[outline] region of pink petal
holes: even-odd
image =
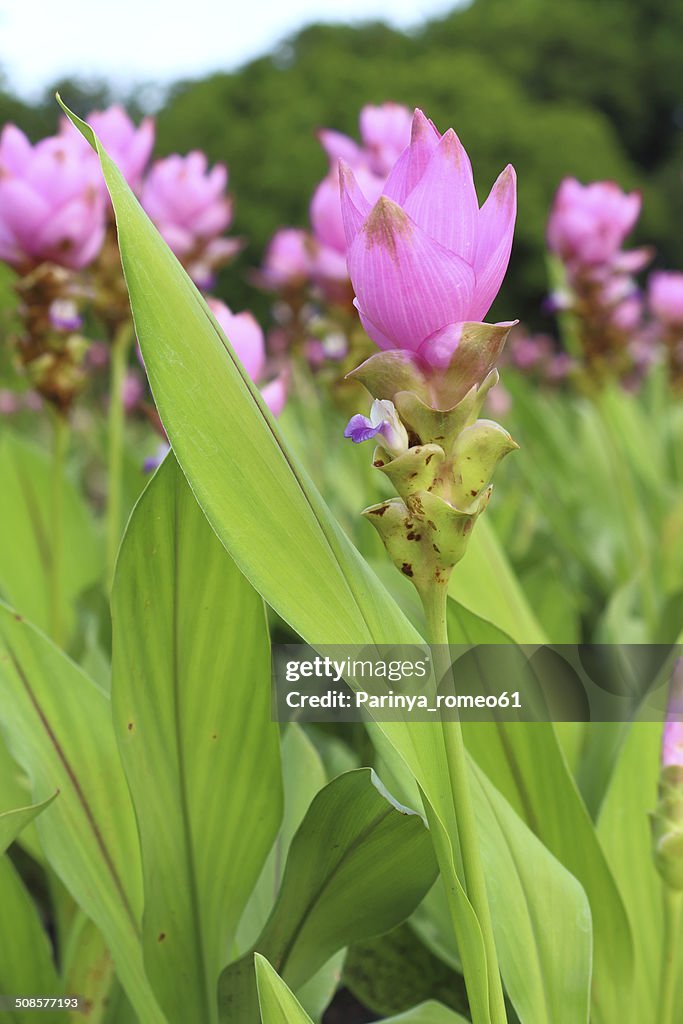
[[[470,162],[467,153],[453,130],[449,129],[442,137],[432,155],[427,168],[403,205],[405,210],[426,233],[448,249],[456,253],[473,265],[479,214],[479,209]]]
[[[405,149],[388,178],[383,193],[401,204],[417,184],[428,166],[429,161],[439,142],[440,134],[430,120],[425,117],[421,110],[416,109],[413,119],[410,145]]]
[[[356,298],[353,303],[358,312],[363,327],[366,332],[379,348],[386,350],[395,350],[396,344],[393,340],[383,333],[361,309]]]
[[[349,272],[360,307],[385,336],[392,339],[394,348],[417,349],[424,339],[445,324],[470,318],[469,312],[475,281],[473,270],[466,262],[434,241],[394,202],[383,196],[378,201],[348,252]]]
[[[354,174],[350,167],[340,160],[339,169],[339,175],[341,195],[341,208],[347,246],[350,246],[367,218],[371,210],[371,204],[361,190]]]
[[[476,277],[476,285],[473,310],[470,318],[475,321],[483,321],[499,290],[508,265],[512,246],[516,214],[516,175],[513,167],[509,164],[496,180],[487,199],[479,213],[478,237],[474,266]]]
[[[362,161],[362,154],[359,146],[348,136],[333,130],[324,129],[318,132],[318,138],[330,161],[331,168],[336,167],[340,159],[355,167]]]

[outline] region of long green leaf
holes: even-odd
[[[255,975],[258,988],[258,998],[262,1024],[312,1024],[311,1019],[301,1006],[292,992],[265,958],[257,953],[254,958]]]
[[[270,715],[270,650],[264,603],[242,575],[207,523],[174,459],[170,454],[136,505],[119,556],[112,605],[114,651],[112,693],[115,727],[137,817],[141,840],[144,889],[143,945],[146,969],[168,1021],[217,1021],[216,983],[239,920],[279,826],[282,808],[278,729]]]
[[[142,896],[139,847],[130,797],[115,743],[109,700],[59,649],[7,607],[0,604],[0,722],[11,753],[30,778],[33,799],[38,803],[58,791],[59,797],[35,821],[48,862],[86,913],[97,923],[108,942],[123,983],[140,1017],[150,1024],[163,1024],[164,1020],[144,974],[139,929]]]
[[[5,430],[0,441],[0,521],[2,528],[0,539],[0,595],[41,629],[48,629],[50,622],[50,575],[53,556],[52,543],[52,476],[50,459],[47,453],[28,441]],[[98,579],[102,565],[100,541],[93,518],[74,484],[66,476],[62,482],[64,510],[64,543],[63,588],[66,605],[62,612],[69,631],[74,623],[73,602],[81,591]]]
[[[560,749],[551,723],[469,723],[464,730],[466,744],[475,760],[545,846],[576,878],[584,888],[590,902],[594,933],[594,961],[593,1020],[608,1024],[627,1013],[630,1002],[629,988],[633,971],[633,948],[629,924],[619,892],[598,840],[595,829]]]
[[[661,744],[661,724],[638,722],[633,725],[623,746],[612,780],[601,809],[598,827],[599,836],[625,903],[635,944],[634,980],[630,987],[632,1020],[643,1021],[655,1020],[662,951],[663,920],[662,909],[662,886],[652,858],[652,843],[649,816],[656,806]],[[683,989],[683,968],[680,982]]]
[[[275,964],[285,981],[296,991],[338,950],[352,942],[381,933],[397,925],[412,912],[433,883],[437,871],[429,836],[420,816],[395,803],[369,769],[360,769],[337,777],[317,795],[292,842],[277,902],[255,948]],[[224,971],[220,985],[223,1019],[231,1024],[251,1024],[258,1019],[251,952]]]

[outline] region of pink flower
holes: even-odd
[[[380,175],[388,175],[405,148],[410,144],[412,117],[410,111],[404,106],[388,101],[380,106],[365,105],[360,114],[360,132],[371,170]]]
[[[264,335],[258,323],[250,312],[233,313],[222,301],[210,297],[207,302],[213,314],[226,336],[248,375],[255,384],[259,384],[266,369],[266,355]],[[276,417],[280,414],[284,406],[286,398],[286,381],[282,375],[260,388],[263,399]]]
[[[431,366],[446,366],[458,344],[464,322],[482,321],[498,292],[509,262],[516,211],[516,178],[510,165],[498,177],[485,204],[479,208],[468,155],[452,129],[442,136],[419,109],[414,114],[411,141],[388,178],[381,197],[371,206],[351,169],[342,165],[342,207],[346,238],[348,268],[361,320],[368,334],[380,348],[414,350]]]
[[[23,271],[48,261],[72,269],[82,269],[97,256],[105,235],[105,204],[100,185],[100,171],[95,161],[84,158],[82,147],[64,136],[46,138],[33,146],[15,125],[6,125],[0,137],[0,259]]]
[[[214,269],[233,255],[239,248],[239,241],[220,237],[232,221],[232,204],[226,193],[228,173],[224,164],[216,164],[209,172],[206,154],[194,150],[186,156],[173,155],[155,163],[146,177],[141,192],[142,205],[174,253],[185,265],[195,281],[203,287],[209,285]]]
[[[108,154],[115,162],[130,186],[137,191],[141,183],[143,173],[149,161],[155,141],[155,121],[149,117],[143,119],[138,128],[121,105],[113,105],[104,111],[95,111],[88,115],[87,121],[94,130]],[[64,118],[61,124],[61,134],[77,141],[88,155],[94,155],[88,143],[68,119]]]
[[[651,274],[648,281],[648,303],[653,314],[666,325],[673,327],[683,327],[683,272],[673,272],[659,271]]]
[[[547,231],[547,239],[550,249],[570,264],[593,265],[610,262],[619,255],[619,249],[637,221],[640,212],[641,198],[638,192],[626,193],[615,183],[610,181],[595,182],[583,187],[575,178],[565,178],[561,184],[556,195],[549,220]]]
[[[335,170],[340,159],[354,168],[364,166],[377,175],[386,177],[403,151],[410,143],[412,116],[407,107],[391,102],[378,106],[366,105],[360,112],[359,123],[362,145],[341,133],[325,129],[319,132],[318,137],[330,160],[331,169]]]
[[[272,288],[293,287],[300,285],[309,278],[311,267],[310,242],[306,232],[300,229],[284,228],[278,230],[269,243],[260,276],[265,285]]]

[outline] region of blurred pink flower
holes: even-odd
[[[108,154],[115,162],[130,186],[137,191],[141,183],[143,173],[150,159],[155,139],[155,124],[153,118],[145,117],[137,127],[122,106],[115,104],[103,111],[94,111],[87,116],[86,120],[94,130]],[[96,157],[89,145],[80,133],[67,118],[62,118],[60,131],[62,135],[76,141],[89,156]],[[104,188],[104,179],[100,176],[101,183]]]
[[[340,200],[339,172],[336,168],[316,188],[310,206],[310,219],[316,244],[311,263],[311,273],[314,279],[344,281],[348,280],[348,273],[346,261],[346,240]],[[374,203],[381,194],[386,179],[372,173],[364,167],[358,167],[356,171],[357,181],[363,193],[370,202]]]
[[[547,237],[549,248],[567,262],[593,265],[611,262],[618,255],[620,247],[634,226],[640,213],[641,197],[638,192],[626,193],[615,183],[610,181],[594,182],[585,186],[573,178],[565,178],[556,193],[548,224]]]
[[[331,169],[335,171],[340,159],[354,168],[364,166],[373,173],[386,177],[401,154],[410,142],[412,115],[407,107],[391,102],[387,102],[379,106],[367,105],[362,108],[359,118],[361,145],[342,133],[326,129],[319,132],[318,137],[329,158]]]
[[[259,386],[266,369],[266,358],[265,341],[262,329],[251,313],[247,311],[235,314],[220,299],[208,298],[208,304],[213,314],[237,355],[245,370],[253,382]],[[284,407],[286,396],[286,380],[281,376],[263,386],[260,386],[262,397],[274,415],[278,416]]]
[[[671,327],[683,327],[683,272],[674,272],[658,271],[651,274],[648,281],[648,302],[651,312],[664,324]]]
[[[101,191],[99,166],[93,160],[84,159],[82,146],[64,136],[45,138],[33,147],[22,131],[8,123],[0,135],[0,258],[25,273],[42,262],[52,262],[70,269],[81,269],[93,261],[100,249],[105,235],[105,202]]]
[[[390,174],[381,196],[372,206],[349,167],[342,166],[342,206],[348,253],[348,267],[361,320],[369,336],[380,348],[413,350],[432,366],[447,366],[459,342],[463,322],[482,322],[498,292],[509,262],[516,212],[516,178],[511,165],[501,173],[484,205],[479,209],[469,158],[452,129],[442,136],[419,109],[414,114],[411,141]]]
[[[130,412],[134,410],[142,398],[144,393],[144,386],[140,378],[136,373],[129,371],[126,375],[123,382],[122,395],[123,405],[126,412]]]
[[[261,279],[268,287],[277,288],[300,285],[309,278],[311,267],[310,243],[307,233],[301,229],[283,228],[278,230],[271,240],[265,254],[261,275]]]
[[[240,245],[239,240],[220,237],[232,221],[232,204],[226,193],[228,174],[226,166],[218,163],[209,171],[206,154],[194,150],[186,156],[172,155],[155,163],[144,180],[141,195],[142,205],[172,250],[185,266],[190,274],[201,287],[208,287],[214,270],[238,251]]]
[[[21,407],[21,403],[20,396],[9,389],[4,388],[0,388],[0,416],[9,416],[13,415],[19,411]]]
[[[360,132],[370,169],[380,175],[388,175],[405,148],[410,144],[412,119],[411,111],[406,107],[390,101],[379,106],[366,105],[360,112]]]

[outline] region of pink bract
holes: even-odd
[[[457,346],[462,322],[482,322],[497,294],[509,263],[516,212],[516,181],[514,169],[509,164],[496,181],[486,202],[479,208],[469,158],[452,129],[442,136],[419,109],[413,117],[411,142],[394,167],[379,199],[372,205],[353,171],[342,164],[342,209],[347,247],[348,268],[360,316],[368,334],[380,348],[419,351],[426,361],[442,367]]]
[[[99,253],[105,235],[105,204],[100,185],[100,170],[96,161],[84,159],[82,146],[63,136],[49,137],[33,145],[19,129],[10,124],[5,126],[0,137],[0,259],[23,271],[48,261],[72,269],[81,269],[90,263]]]

